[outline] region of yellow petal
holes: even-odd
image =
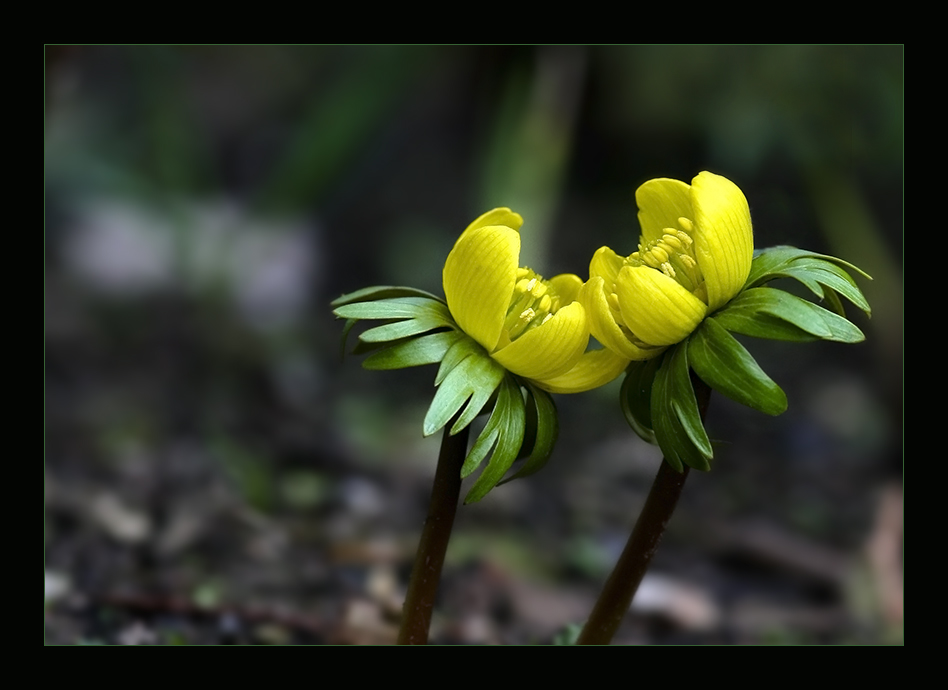
[[[529,330],[505,347],[492,353],[493,357],[510,371],[523,377],[536,380],[548,379],[566,373],[575,365],[586,348],[589,334],[585,312],[579,301],[562,308],[545,323]]]
[[[591,260],[589,271],[590,278],[596,276],[600,276],[604,279],[606,287],[611,290],[612,285],[614,284],[620,270],[625,264],[625,258],[618,255],[610,248],[605,246],[597,250]]]
[[[538,386],[552,393],[577,393],[593,389],[609,383],[621,374],[629,364],[628,360],[606,349],[602,349],[584,353],[576,365],[566,373],[557,377],[536,382]]]
[[[465,232],[487,226],[505,226],[515,230],[519,230],[523,223],[522,217],[518,214],[505,207],[493,209],[483,214],[476,219],[466,228]]]
[[[560,304],[567,305],[576,300],[584,282],[575,274],[560,274],[549,279],[549,283],[560,298]]]
[[[632,343],[616,322],[609,307],[604,287],[604,279],[600,276],[594,276],[584,285],[579,298],[586,310],[591,334],[607,349],[614,352],[621,358],[629,360],[644,361],[660,354],[665,348],[653,348],[643,349]]]
[[[636,190],[636,200],[639,210],[638,217],[642,231],[642,236],[646,244],[662,237],[665,228],[678,228],[678,218],[683,217],[694,219],[691,189],[685,182],[666,178],[651,179]]]
[[[510,227],[492,225],[476,227],[472,224],[459,238],[446,260],[443,272],[443,285],[448,307],[460,327],[490,352],[497,344],[516,279],[520,248],[520,237],[518,232]]]
[[[735,184],[726,178],[707,172],[701,172],[692,182],[695,230],[694,235],[696,258],[706,281],[709,307],[712,311],[724,305],[740,291],[749,275],[753,254],[753,236],[749,208],[745,196]]]
[[[707,306],[673,279],[658,271],[647,267],[626,266],[620,272],[615,286],[623,321],[636,337],[649,345],[666,346],[679,342],[689,335],[703,319],[707,312]]]

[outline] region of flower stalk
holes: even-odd
[[[412,569],[403,609],[403,616],[397,643],[403,645],[420,645],[427,644],[431,618],[445,556],[453,525],[460,496],[461,482],[461,470],[465,457],[469,432],[469,426],[452,436],[448,426],[444,431],[427,514]]]
[[[617,563],[605,584],[595,605],[575,644],[582,645],[605,645],[610,643],[628,611],[637,590],[649,566],[679,499],[690,469],[686,464],[681,471],[676,471],[669,462],[663,460],[643,508]],[[702,422],[705,417],[710,397],[711,389],[692,372],[691,376]]]

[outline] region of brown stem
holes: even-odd
[[[641,581],[649,566],[669,520],[675,509],[689,471],[687,465],[680,473],[663,460],[646,501],[624,550],[606,583],[577,641],[581,645],[609,644],[628,610]],[[705,417],[710,396],[710,389],[702,380],[692,373],[691,377],[702,421]]]
[[[446,552],[460,496],[461,480],[460,472],[465,457],[469,432],[469,426],[452,436],[448,433],[453,419],[444,430],[427,516],[420,539],[403,608],[403,616],[397,644],[427,644],[431,617]]]

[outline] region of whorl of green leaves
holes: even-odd
[[[344,355],[348,333],[359,320],[383,320],[384,324],[366,330],[359,337],[353,353],[370,355],[363,361],[363,368],[374,370],[398,369],[429,364],[440,364],[435,379],[436,391],[423,422],[423,434],[428,436],[451,424],[447,432],[453,435],[467,427],[480,414],[490,412],[486,424],[472,445],[461,470],[462,477],[471,476],[489,456],[489,461],[465,498],[466,503],[478,501],[498,484],[531,474],[542,468],[550,457],[558,432],[558,424],[555,406],[549,394],[506,370],[477,343],[457,326],[444,302],[432,294],[412,288],[384,286],[367,288],[343,296],[331,303],[336,316],[347,320],[342,339],[342,351]],[[518,472],[504,481],[505,476],[517,459],[527,457]]]
[[[731,333],[770,339],[801,342],[827,340],[845,343],[863,342],[864,334],[846,318],[840,295],[870,316],[870,307],[849,271],[869,279],[864,271],[840,259],[785,246],[756,251],[744,289],[724,307],[709,317],[686,339],[651,361],[631,363],[621,390],[622,409],[630,426],[645,440],[659,445],[666,460],[680,472],[684,464],[699,470],[709,470],[713,452],[699,412],[689,374],[690,368],[711,388],[740,403],[770,415],[779,415],[788,408],[786,395]],[[778,278],[796,279],[827,305],[829,309],[766,284]]]

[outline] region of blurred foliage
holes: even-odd
[[[232,482],[247,503],[254,508],[263,512],[269,512],[273,508],[274,496],[272,461],[226,437],[220,436],[211,440],[210,444],[215,456],[219,459],[224,473]]]
[[[444,245],[460,230],[457,221],[480,209],[503,204],[522,210],[535,247],[549,247],[563,231],[606,233],[589,241],[612,244],[610,234],[634,232],[631,191],[643,180],[660,174],[685,180],[704,167],[732,177],[761,206],[766,196],[808,181],[817,175],[834,174],[864,190],[900,189],[902,169],[903,95],[902,46],[549,46],[545,47],[251,46],[49,47],[48,52],[46,175],[50,192],[128,194],[159,203],[174,199],[236,196],[257,214],[312,214],[331,222],[335,240],[360,237],[350,252],[381,236],[395,223],[412,243],[411,219],[419,231],[440,217]],[[595,221],[610,213],[626,217],[625,223],[600,226]],[[551,249],[540,249],[527,262],[542,265]],[[900,228],[881,228],[890,242],[897,239]],[[881,202],[900,208],[900,193]],[[606,203],[605,210],[588,208],[588,203]],[[773,192],[764,187],[780,178]]]

